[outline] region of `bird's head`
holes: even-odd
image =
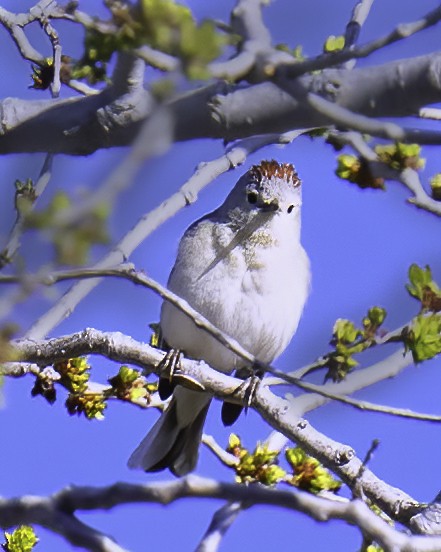
[[[286,163],[279,163],[274,160],[269,161],[263,161],[259,164],[253,166],[240,178],[228,199],[229,206],[236,205],[247,211],[257,211],[271,213],[280,213],[295,214],[301,206],[301,181],[292,164]]]

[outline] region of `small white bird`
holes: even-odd
[[[255,165],[241,177],[222,205],[190,226],[181,239],[176,261],[167,286],[225,333],[234,338],[261,362],[270,363],[285,350],[297,328],[309,292],[310,282],[309,259],[300,242],[301,216],[301,182],[293,166],[271,160]],[[195,391],[176,385],[169,405],[128,460],[129,467],[152,471],[168,468],[177,476],[183,476],[196,467],[203,426],[212,396],[207,393]],[[162,305],[160,324],[164,339],[174,349],[183,351],[187,357],[206,361],[212,367],[227,374],[244,367],[244,361],[203,330],[199,329],[189,317],[166,301]],[[240,411],[230,403],[224,403],[223,420],[228,426],[236,419]]]

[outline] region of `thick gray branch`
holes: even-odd
[[[402,117],[417,114],[420,108],[439,101],[441,94],[441,52],[361,69],[328,69],[316,74],[251,85],[237,85],[229,87],[222,83],[207,86],[173,100],[169,105],[174,119],[175,139],[180,141],[206,137],[231,140],[252,135],[316,126],[326,126],[334,123],[330,118],[309,106],[306,100],[307,94],[311,92],[355,113],[371,117]],[[121,90],[113,85],[96,96],[63,100],[28,101],[10,98],[0,103],[0,153],[45,151],[54,153],[87,154],[99,149],[130,144],[144,118],[150,116],[154,107],[147,92],[139,87]],[[419,141],[427,143],[439,142],[439,134],[426,132]]]
[[[23,524],[39,525],[61,535],[73,545],[81,547],[94,552],[128,552],[114,542],[110,537],[94,529],[78,520],[72,513],[62,509],[58,503],[55,495],[50,497],[26,496],[8,499],[0,497],[0,526],[4,529]]]
[[[34,496],[0,500],[0,526],[7,527],[20,523],[30,523],[39,524],[61,533],[72,543],[84,546],[90,550],[112,552],[122,552],[121,548],[109,539],[77,521],[71,513],[80,510],[110,509],[118,505],[138,503],[150,503],[169,504],[179,499],[191,497],[235,501],[245,501],[248,506],[257,505],[275,506],[304,513],[318,521],[324,522],[333,519],[344,520],[359,527],[364,533],[377,542],[387,550],[399,550],[403,552],[438,552],[441,546],[440,537],[409,536],[396,530],[371,511],[368,506],[359,500],[349,501],[339,501],[322,498],[303,492],[295,492],[270,489],[255,485],[249,486],[224,483],[194,476],[189,476],[178,481],[153,483],[142,485],[119,483],[106,487],[69,487],[49,497]],[[83,538],[79,532],[76,536],[75,531],[82,531],[90,537]]]

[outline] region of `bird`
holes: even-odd
[[[181,238],[176,259],[168,281],[168,288],[186,301],[220,330],[237,341],[262,364],[272,363],[287,347],[296,331],[309,293],[311,276],[309,258],[301,243],[301,224],[302,188],[301,181],[293,165],[270,160],[252,166],[237,182],[221,206],[190,225]],[[168,405],[128,460],[129,468],[153,472],[168,468],[176,477],[181,477],[196,469],[203,427],[212,397],[209,393],[176,384]],[[195,325],[193,319],[165,300],[161,307],[160,326],[163,338],[172,350],[184,353],[186,357],[204,361],[213,368],[224,373],[249,369],[243,360],[208,333]],[[229,426],[238,416],[241,407],[224,402],[222,416],[224,423]]]

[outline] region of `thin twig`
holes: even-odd
[[[143,46],[134,50],[134,54],[151,66],[164,71],[170,72],[177,71],[180,67],[180,60],[172,55],[156,50],[147,45],[143,45]]]
[[[419,20],[410,23],[398,25],[393,31],[384,36],[374,40],[364,45],[348,50],[343,50],[338,52],[323,54],[314,58],[284,66],[279,68],[280,71],[290,77],[296,77],[309,72],[323,69],[342,64],[352,59],[357,59],[367,57],[372,53],[396,42],[407,38],[438,23],[441,19],[441,7],[438,7],[429,12]]]
[[[202,438],[202,443],[225,465],[229,467],[235,466],[239,463],[239,459],[227,451],[217,443],[213,436],[206,434],[204,434]]]
[[[220,508],[214,513],[209,526],[195,550],[195,552],[216,552],[219,548],[226,533],[238,516],[244,509],[243,503],[237,501],[235,502],[229,502]]]
[[[351,18],[346,27],[345,34],[345,38],[344,49],[349,49],[355,45],[358,40],[361,28],[366,20],[368,16],[374,0],[359,0],[352,10]]]
[[[392,169],[385,164],[379,162],[378,157],[374,150],[367,144],[359,133],[355,132],[346,132],[344,133],[333,133],[334,137],[342,143],[348,144],[360,154],[365,160],[370,162],[371,167],[376,176],[380,176],[388,180],[396,181],[401,183],[405,186],[413,193],[413,197],[409,198],[408,202],[421,209],[441,217],[441,202],[436,200],[429,196],[422,185],[418,172],[415,169],[407,168],[401,171],[397,171]]]
[[[21,54],[23,58],[37,64],[43,64],[46,58],[32,46],[27,38],[23,28],[33,22],[39,20],[43,25],[49,22],[49,18],[59,18],[64,17],[65,13],[63,9],[55,2],[51,0],[40,0],[26,13],[13,13],[1,7],[0,8],[0,23],[10,34]]]
[[[441,120],[441,109],[437,108],[421,108],[418,114],[421,118],[437,120]]]
[[[352,373],[347,375],[344,381],[337,383],[327,383],[322,387],[332,393],[333,392],[346,396],[382,381],[395,377],[402,371],[413,363],[412,356],[410,352],[405,353],[403,349],[400,349],[378,362],[365,368],[358,369]],[[300,416],[310,411],[320,407],[329,401],[324,395],[320,395],[313,393],[307,393],[293,399],[293,407]]]
[[[395,123],[385,122],[355,113],[314,93],[308,93],[307,98],[308,105],[321,114],[326,116],[334,124],[345,126],[346,128],[356,130],[360,132],[379,137],[401,142],[416,142],[420,144],[441,144],[441,132],[429,130],[402,127]]]
[[[13,258],[20,246],[21,239],[26,221],[29,211],[27,211],[25,215],[20,209],[17,213],[17,217],[11,232],[7,243],[2,252],[0,264],[1,269],[7,262],[11,262]],[[48,183],[49,183],[52,173],[53,154],[49,154],[46,155],[40,174],[33,190],[33,200],[29,207],[33,209],[37,203],[39,198],[45,190]]]
[[[74,79],[70,79],[67,83],[66,81],[66,86],[76,91],[85,96],[90,96],[100,94],[101,90],[92,87],[87,84],[80,81]]]
[[[407,168],[400,172],[397,180],[409,189],[414,195],[407,201],[419,208],[432,213],[438,216],[441,216],[441,202],[432,198],[427,194],[422,185],[418,174],[414,169]]]
[[[352,49],[358,40],[361,29],[368,16],[374,0],[359,0],[352,11],[351,18],[346,27],[345,34],[344,50],[348,50]],[[347,69],[352,69],[355,65],[357,60],[353,59],[346,62],[343,66]]]

